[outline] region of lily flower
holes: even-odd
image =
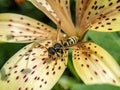
[[[54,54],[51,58],[48,54],[48,48],[52,46],[60,41],[66,41],[70,37],[75,36],[79,38],[79,42],[72,46],[72,58],[75,69],[78,74],[85,84],[106,84],[104,83],[120,86],[120,68],[118,64],[112,56],[101,47],[94,43],[89,41],[84,41],[82,40],[84,36],[88,30],[92,30],[100,32],[109,32],[120,31],[120,24],[119,26],[120,20],[120,0],[76,0],[76,22],[75,24],[72,22],[70,8],[70,0],[28,0],[32,3],[39,9],[47,15],[58,27],[58,29],[55,29],[39,21],[33,19],[26,16],[15,14],[8,13],[4,13],[0,14],[0,42],[23,43],[30,43],[19,51],[8,60],[2,68],[0,74],[0,90],[8,90],[6,89],[15,90],[50,90],[60,78],[66,68],[68,59],[68,50],[63,50],[63,54],[58,57]],[[59,28],[63,30],[63,32],[59,32]]]

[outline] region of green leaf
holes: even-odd
[[[1,43],[0,46],[0,69],[6,61],[15,53],[26,44],[19,44],[5,43]]]
[[[120,87],[109,85],[105,84],[97,85],[98,84],[92,85],[86,85],[82,84],[84,85],[79,84],[78,85],[74,85],[72,89],[70,90],[120,90]]]
[[[120,64],[120,32],[105,33],[92,31],[89,31],[86,35],[84,39],[87,40],[89,40],[99,45],[107,51],[116,59],[119,64]]]

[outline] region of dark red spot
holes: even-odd
[[[95,73],[94,71],[95,75],[99,75],[98,74],[95,70]]]
[[[48,69],[50,67],[48,66],[45,68]]]
[[[44,79],[41,79],[41,81],[44,81]]]
[[[39,21],[37,24],[38,25],[40,25]]]
[[[120,0],[117,0],[117,4],[118,2],[119,4]]]
[[[9,67],[9,69],[12,69],[12,67]]]
[[[10,73],[6,76],[10,76],[11,74]]]
[[[97,54],[97,51],[95,51],[95,54]]]
[[[97,4],[97,1],[95,1],[94,4]]]
[[[98,29],[100,27],[95,27],[95,29]]]
[[[42,63],[45,64],[47,62],[45,61]]]
[[[98,24],[101,24],[103,22],[98,22]]]
[[[120,6],[117,6],[116,9],[119,9],[120,7]]]
[[[30,59],[28,58],[28,57],[24,59],[26,60]]]
[[[63,57],[61,60],[62,61],[64,61]]]
[[[103,56],[100,57],[103,59]]]
[[[116,19],[117,18],[113,18],[112,21],[115,21]]]
[[[101,25],[101,27],[104,27],[104,25]]]
[[[37,77],[37,80],[41,79],[39,78],[41,77]]]
[[[38,29],[40,29],[40,27],[35,27]]]
[[[34,58],[30,61],[35,61],[35,58]]]
[[[84,59],[87,60],[87,58]]]
[[[85,65],[81,64],[82,67]]]
[[[17,73],[17,71],[14,71],[14,73]]]
[[[55,70],[53,73],[54,76],[55,72]]]
[[[59,66],[58,68],[60,71],[61,67],[61,66]]]
[[[87,64],[86,66],[89,68],[90,66]]]
[[[54,71],[54,67],[53,66],[52,71]]]
[[[21,69],[21,72],[25,71],[23,70],[25,69]]]
[[[108,28],[108,30],[112,30],[112,28]]]
[[[19,18],[22,20],[23,20],[23,17]]]
[[[34,69],[38,66],[36,64],[35,67],[34,65],[32,69]]]
[[[90,49],[90,47],[87,48]]]
[[[17,81],[19,78],[19,76],[17,76],[16,79]]]
[[[104,69],[103,72],[104,73],[106,74],[106,71]]]
[[[105,24],[110,25],[112,23],[107,23]]]
[[[89,15],[92,13],[89,11],[88,14]]]
[[[18,66],[16,65],[13,67],[16,68]]]
[[[47,58],[42,58],[42,60],[45,60]]]
[[[90,76],[90,80],[93,80],[92,76],[91,78]]]
[[[110,2],[112,3],[109,3],[109,7],[110,6],[114,3]]]
[[[24,82],[27,82],[28,80],[28,78],[26,78]]]
[[[9,24],[7,25],[10,27],[13,25]]]
[[[9,81],[11,80],[7,80],[7,83],[11,82]]]
[[[30,23],[27,23],[28,26],[30,26]]]
[[[95,11],[98,7],[99,6],[95,6],[94,10],[95,8]]]
[[[25,88],[25,90],[28,90],[28,88]]]
[[[30,74],[34,74],[36,72],[34,71]]]
[[[21,87],[17,90],[22,90]]]
[[[98,62],[98,59],[95,59],[96,62]]]
[[[33,90],[33,88],[30,89]]]
[[[14,20],[10,19],[9,21],[12,22]]]
[[[57,61],[56,63],[53,65],[57,65]]]
[[[23,79],[27,77],[27,75],[25,75],[24,74]]]
[[[49,72],[47,72],[46,75],[49,75]]]
[[[76,59],[76,57],[73,58]]]
[[[88,54],[89,57],[91,57],[91,54]]]
[[[42,86],[43,85],[40,85],[40,89]]]
[[[31,29],[27,28],[25,29],[28,31]]]
[[[37,77],[38,76],[34,77],[34,80],[38,79],[37,78]]]
[[[46,84],[47,84],[47,81],[43,82]]]
[[[112,79],[113,83],[117,83],[116,82],[113,78],[113,81]]]
[[[95,49],[97,46],[94,46]]]
[[[109,20],[109,18],[104,19],[107,20]]]

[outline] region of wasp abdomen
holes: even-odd
[[[69,38],[63,43],[63,46],[70,46],[77,43],[79,40],[79,38],[75,36],[73,36]]]

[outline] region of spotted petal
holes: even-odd
[[[82,12],[82,17],[81,15],[79,19],[78,17],[78,21],[76,21],[81,23],[77,23],[80,29],[81,28],[83,30],[87,29],[86,28],[90,30],[100,31],[103,32],[107,32],[120,31],[120,24],[119,26],[120,20],[119,16],[120,14],[120,0],[80,0],[81,1],[77,0],[78,3],[79,1],[79,5],[80,5],[78,9],[76,10],[79,10],[79,12]],[[83,12],[80,10],[84,10],[84,12]],[[76,13],[79,14],[81,13]],[[87,1],[87,3],[85,2]],[[79,16],[78,14],[77,16]]]
[[[41,41],[39,40],[48,39],[55,39],[56,37],[55,35],[57,34],[56,30],[49,26],[43,23],[28,17],[22,15],[14,14],[6,13],[2,13],[4,14],[0,14],[0,41],[7,42],[21,42],[19,43],[32,42],[37,40]]]
[[[103,49],[99,46],[91,42],[85,42],[80,45],[81,47],[82,48],[75,49],[73,52],[73,63],[76,70],[79,76],[80,76],[84,83],[89,84],[96,84],[96,83],[100,84],[107,83],[116,85],[120,85],[120,68],[119,66],[113,58]]]
[[[68,8],[69,4],[69,0],[28,0],[31,2],[38,8],[46,14],[56,25],[59,25],[59,22],[62,29],[62,31],[63,29],[65,33],[69,36],[71,36],[76,35],[75,28],[73,24],[70,15],[71,17],[69,10],[69,6]]]
[[[58,80],[64,71],[66,67],[67,63],[67,54],[68,53],[64,52],[63,57],[59,58],[60,57],[48,57],[48,54],[46,48],[51,46],[52,45],[52,41],[51,40],[47,40],[41,43],[33,43],[26,46],[15,54],[15,55],[10,58],[2,68],[0,74],[0,89],[3,90],[9,90],[7,89],[14,90],[46,90],[50,90]]]

